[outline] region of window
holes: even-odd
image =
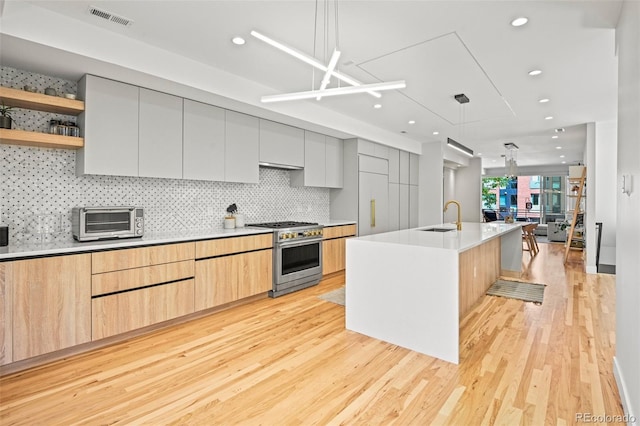
[[[540,187],[540,176],[531,176],[530,179],[529,184],[529,188],[532,189],[539,189]]]
[[[539,204],[539,194],[531,194],[531,202],[534,206],[538,206]]]

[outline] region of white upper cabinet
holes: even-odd
[[[226,117],[225,121],[226,125],[225,132],[225,181],[233,182],[252,183],[259,183],[259,119],[255,117],[227,110],[225,113]]]
[[[343,184],[343,141],[337,138],[326,136],[325,140],[326,144],[326,158],[325,162],[326,166],[326,181],[325,186],[329,188],[342,188]]]
[[[139,176],[146,177],[173,178],[182,178],[182,128],[183,98],[151,90],[140,88],[139,119]]]
[[[268,120],[260,119],[260,144],[260,152],[259,159],[260,163],[298,167],[304,167],[305,155],[304,156],[305,142],[305,132],[301,129],[274,122]]]
[[[188,179],[219,181],[225,181],[225,110],[214,106],[185,99],[184,104],[183,139],[183,178]]]
[[[85,99],[85,110],[78,118],[80,128],[83,129],[84,147],[76,152],[76,171],[78,175],[90,174],[130,176],[138,176],[138,119],[139,91],[138,87],[123,83],[86,74],[78,84],[79,98]]]
[[[409,180],[410,185],[419,185],[419,155],[412,153],[410,155],[409,174],[410,172]]]
[[[405,151],[400,151],[400,184],[410,184],[410,154]]]
[[[388,151],[389,173],[389,183],[400,183],[400,150],[393,148],[389,148]]]
[[[388,231],[396,231],[400,229],[400,184],[389,182],[389,222]]]

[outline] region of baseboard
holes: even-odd
[[[614,355],[613,362],[613,371],[617,386],[620,396],[623,409],[623,413],[630,416],[630,420],[634,420],[633,422],[629,421],[627,424],[628,426],[637,425],[639,418],[638,419],[639,414],[632,405],[627,393],[624,379],[620,370],[618,362],[616,357]]]

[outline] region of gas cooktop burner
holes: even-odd
[[[281,222],[272,222],[264,223],[250,224],[249,226],[265,228],[279,229],[284,228],[291,228],[307,226],[311,226],[318,225],[318,223],[301,222],[291,221],[283,221]]]

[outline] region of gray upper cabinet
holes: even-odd
[[[409,183],[412,185],[419,185],[419,155],[411,152],[409,160]]]
[[[419,210],[418,205],[419,199],[418,201],[419,195],[418,186],[414,185],[409,185],[409,227],[412,228],[418,227],[418,216]]]
[[[260,163],[265,163],[279,165],[298,167],[304,167],[305,155],[304,157],[305,141],[304,130],[267,120],[260,119],[259,145],[260,149],[259,159]]]
[[[400,150],[393,148],[388,149],[389,173],[389,183],[400,183]]]
[[[410,220],[410,185],[404,184],[400,184],[399,187],[400,194],[399,195],[399,204],[400,202],[399,211],[400,212],[399,223],[400,229],[405,229],[409,228]]]
[[[183,98],[151,90],[140,88],[139,119],[139,176],[146,177],[173,178],[182,178],[182,126]]]
[[[410,184],[410,154],[405,151],[400,151],[400,184]]]
[[[291,186],[325,187],[332,188],[341,188],[343,183],[343,144],[342,140],[317,133],[305,130],[304,135],[305,140],[304,147],[304,169],[290,172]]]
[[[85,143],[83,148],[76,152],[76,171],[78,175],[90,174],[130,176],[138,176],[138,120],[139,88],[131,85],[86,74],[78,84],[79,97],[85,100],[85,111],[78,118],[79,125],[83,132]]]
[[[326,179],[325,186],[329,188],[342,188],[343,184],[343,141],[337,138],[326,136],[325,140],[326,144],[326,157],[325,161],[326,167]]]
[[[389,147],[373,142],[365,140],[359,139],[358,142],[358,153],[379,158],[388,159],[389,153],[388,154]]]
[[[183,139],[183,178],[188,179],[219,181],[225,181],[225,110],[214,106],[185,99],[184,104]]]
[[[225,181],[233,182],[252,183],[259,183],[259,119],[255,117],[227,110],[226,112],[225,145]]]
[[[396,231],[400,229],[400,184],[389,182],[389,222],[388,231]]]

